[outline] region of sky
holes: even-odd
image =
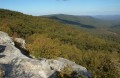
[[[5,9],[7,9],[21,12],[27,14],[36,16],[41,15],[58,14],[62,14],[79,15],[120,15],[120,0],[0,0],[0,8]]]

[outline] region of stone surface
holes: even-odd
[[[14,43],[11,39],[6,33],[2,32],[0,32],[0,40],[1,38],[0,47],[0,64],[4,65],[5,69],[5,78],[57,78],[56,73],[56,71],[59,71],[68,65],[71,66],[74,71],[80,72],[89,77],[88,72],[86,68],[80,65],[78,65],[75,63],[63,58],[55,59],[57,60],[52,59],[48,59],[42,58],[40,60],[34,59],[27,57],[21,53],[21,51],[12,44]],[[6,38],[4,39],[4,41],[2,37]]]
[[[0,44],[10,44],[14,45],[14,44],[13,40],[9,37],[7,33],[0,31]]]
[[[26,44],[24,39],[20,38],[14,38],[14,42],[21,48],[26,49],[25,44]]]

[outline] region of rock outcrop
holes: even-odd
[[[55,59],[57,60],[53,59],[49,59],[41,58],[40,60],[34,59],[27,57],[23,54],[22,54],[20,50],[14,46],[14,43],[12,39],[5,33],[0,31],[0,64],[4,66],[5,68],[5,76],[3,77],[8,78],[58,78],[56,73],[58,70],[58,72],[62,70],[60,69],[65,69],[63,68],[67,66],[67,65],[71,66],[71,67],[73,70],[81,73],[87,77],[90,78],[91,76],[85,67],[78,65],[75,63],[63,58]]]
[[[13,39],[16,44],[16,46],[19,46],[21,48],[26,49],[25,44],[26,44],[24,39],[20,38],[15,38]]]
[[[5,43],[9,44],[14,45],[14,43],[12,39],[8,36],[8,34],[1,31],[0,32],[0,44],[7,44]]]

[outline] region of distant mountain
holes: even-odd
[[[93,17],[103,20],[120,20],[120,15],[97,15]]]
[[[120,15],[95,15],[97,16],[93,16],[93,17],[101,20],[108,21],[114,24],[119,24],[120,26]]]
[[[95,18],[91,16],[77,16],[73,15],[59,14],[55,14],[51,15],[47,15],[44,17],[50,17],[48,18],[54,19],[66,24],[76,25],[81,27],[84,28],[93,29],[101,27],[105,27],[112,26],[111,23],[107,22],[97,18]]]
[[[118,33],[120,33],[119,29],[120,31],[120,15],[106,15],[92,16],[81,16],[73,15],[59,14],[55,14],[51,15],[46,15],[42,17],[48,17],[48,18],[56,20],[64,24],[67,24],[80,27],[80,28],[96,34],[110,34],[110,35],[114,33],[120,34]]]
[[[120,15],[98,15],[96,16],[92,16],[95,18],[109,22],[113,25],[111,26],[110,26],[108,30],[116,33],[120,34]]]

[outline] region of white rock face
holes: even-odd
[[[7,33],[0,31],[0,44],[7,44],[5,43],[10,44],[14,45],[14,44],[13,40],[9,37]]]
[[[72,70],[81,72],[89,78],[88,72],[86,68],[82,66],[78,65],[75,63],[63,58],[60,58],[56,60],[52,59],[42,59],[40,60],[29,58],[22,54],[20,50],[16,48],[13,44],[14,43],[10,37],[5,33],[4,32],[0,32],[0,64],[4,65],[5,69],[5,78],[59,78],[57,77],[55,72],[58,71],[59,71],[68,65],[69,65],[74,69]]]
[[[14,41],[19,44],[21,48],[26,49],[25,44],[26,44],[24,39],[20,38],[14,38]]]

